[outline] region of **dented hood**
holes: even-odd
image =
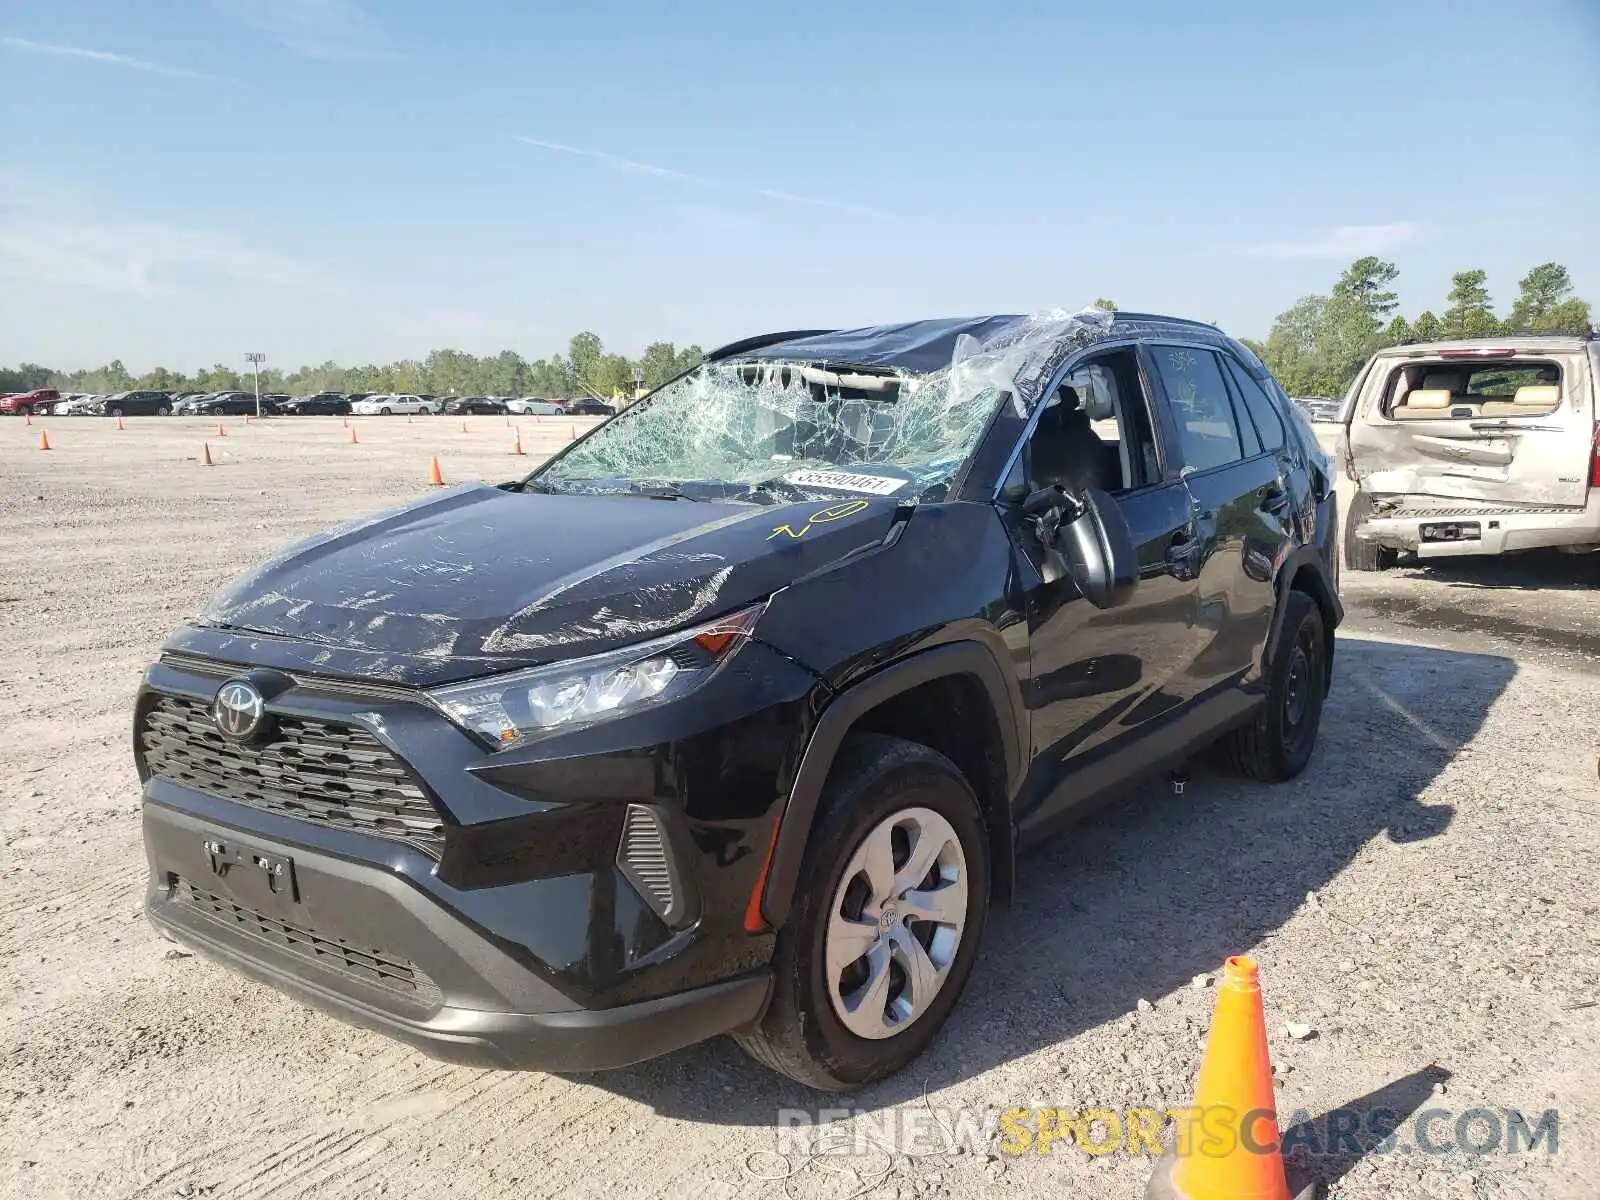
[[[218,594],[195,629],[174,639],[169,648],[331,675],[427,685],[599,652],[705,621],[752,603],[887,536],[897,511],[894,501],[875,497],[764,506],[612,496],[523,493],[472,484],[298,543]]]

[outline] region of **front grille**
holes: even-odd
[[[331,937],[243,906],[182,879],[178,881],[177,897],[197,915],[246,936],[325,967],[340,974],[428,1008],[438,1007],[443,996],[436,982],[410,962],[380,949],[357,948],[341,938]]]
[[[286,716],[278,718],[274,739],[263,745],[240,745],[221,737],[205,703],[184,697],[159,695],[147,711],[138,731],[138,744],[151,774],[200,792],[321,825],[357,831],[408,843],[437,858],[442,852],[444,830],[441,816],[395,756],[369,733],[358,727]]]

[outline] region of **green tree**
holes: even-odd
[[[1107,310],[1113,312],[1118,311],[1118,305],[1116,301],[1105,298],[1097,298],[1094,302],[1092,307]]]
[[[1351,300],[1357,309],[1368,314],[1376,323],[1398,308],[1398,295],[1388,288],[1399,275],[1398,268],[1392,263],[1385,262],[1374,256],[1366,256],[1355,261],[1346,270],[1333,289],[1333,298]]]
[[[1519,294],[1511,309],[1505,324],[1507,331],[1543,333],[1586,333],[1590,326],[1590,313],[1588,303],[1572,298],[1573,287],[1567,268],[1555,262],[1547,262],[1532,269],[1519,283]]]
[[[1413,328],[1403,315],[1396,314],[1384,329],[1381,340],[1385,346],[1399,345],[1416,337]]]
[[[1430,341],[1439,340],[1443,335],[1443,324],[1431,310],[1425,310],[1417,319],[1412,327],[1415,338],[1419,341]]]
[[[1480,331],[1493,332],[1498,323],[1494,319],[1490,296],[1486,286],[1487,273],[1479,268],[1456,273],[1452,278],[1452,287],[1447,299],[1451,302],[1443,317],[1444,330],[1446,337],[1483,336]]]
[[[1321,371],[1318,363],[1319,347],[1328,298],[1320,295],[1304,296],[1276,318],[1267,338],[1263,360],[1287,391],[1296,395],[1317,394],[1320,384]]]

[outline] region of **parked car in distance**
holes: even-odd
[[[613,416],[617,411],[616,406],[594,397],[580,397],[567,403],[564,410],[567,415],[602,416]]]
[[[1356,571],[1375,571],[1394,566],[1403,551],[1423,560],[1551,548],[1572,552],[1600,552],[1600,369],[1600,342],[1592,336],[1539,336],[1527,335],[1396,346],[1376,353],[1352,385],[1343,434],[1346,474],[1359,488],[1351,504],[1345,538],[1346,564]]]
[[[36,412],[42,412],[62,398],[56,389],[45,387],[8,395],[0,396],[0,415],[30,416]]]
[[[1339,398],[1323,397],[1291,397],[1292,403],[1304,413],[1309,420],[1318,423],[1333,423],[1338,421],[1342,402]]]
[[[994,902],[1007,901],[1023,847],[1217,743],[1229,768],[1266,783],[1293,779],[1310,761],[1336,657],[1338,504],[1326,462],[1276,382],[1248,348],[1201,322],[1098,309],[1070,317],[991,316],[749,339],[721,349],[515,483],[462,485],[291,547],[222,591],[147,670],[132,716],[152,921],[166,933],[290,994],[453,1061],[572,1072],[623,1066],[729,1031],[762,1063],[820,1090],[854,1089],[909,1065],[929,1044],[961,999]],[[988,932],[993,957],[1035,954],[1054,933],[1014,920]]]
[[[256,395],[252,392],[234,390],[220,392],[197,399],[187,411],[191,415],[253,415],[257,413]],[[263,395],[260,402],[260,415],[275,415],[280,411],[277,402]]]
[[[351,402],[342,394],[330,392],[322,392],[304,396],[293,397],[281,404],[280,409],[284,415],[348,415],[352,410]]]
[[[352,393],[347,393],[346,397],[352,404],[369,398],[378,393],[368,392],[354,392]]]
[[[157,415],[164,416],[171,415],[173,408],[173,399],[170,392],[161,390],[129,390],[106,397],[98,411],[103,415],[114,417],[123,417]]]
[[[504,401],[494,398],[482,396],[454,398],[445,402],[443,412],[454,415],[503,415],[509,413],[509,408]]]
[[[508,412],[520,415],[562,415],[566,410],[559,402],[541,397],[528,396],[506,400]]]
[[[52,406],[52,416],[73,416],[94,414],[107,397],[97,394],[80,394],[69,398],[64,398]]]
[[[352,412],[361,415],[387,415],[394,414],[417,415],[432,415],[438,411],[438,404],[415,394],[377,394],[352,404]]]

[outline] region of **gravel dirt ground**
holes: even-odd
[[[724,1040],[622,1072],[576,1078],[454,1069],[308,1010],[159,940],[139,916],[145,874],[129,734],[132,693],[161,639],[228,579],[291,539],[423,492],[434,452],[448,481],[513,476],[571,437],[572,420],[519,419],[526,458],[514,458],[503,418],[360,419],[355,446],[336,417],[214,423],[175,419],[44,421],[55,449],[38,451],[39,422],[0,425],[0,1037],[0,1196],[30,1197],[727,1197],[1142,1196],[1151,1160],[1057,1144],[1051,1153],[776,1155],[778,1110],[846,1106],[917,1129],[930,1107],[949,1123],[1015,1106],[1164,1108],[1187,1104],[1215,989],[1193,979],[1241,951],[1260,960],[1284,1121],[1355,1104],[1450,1111],[1431,1133],[1448,1143],[1467,1109],[1559,1111],[1558,1152],[1398,1152],[1328,1157],[1316,1161],[1333,1197],[1592,1197],[1600,1195],[1600,889],[1600,736],[1600,587],[1594,560],[1556,557],[1344,577],[1348,609],[1320,745],[1309,771],[1286,787],[1243,784],[1199,763],[1184,794],[1154,783],[1024,862],[1016,904],[994,917],[969,992],[932,1052],[902,1077],[844,1098],[816,1098],[754,1066]],[[1467,1140],[1487,1145],[1481,1118]]]

